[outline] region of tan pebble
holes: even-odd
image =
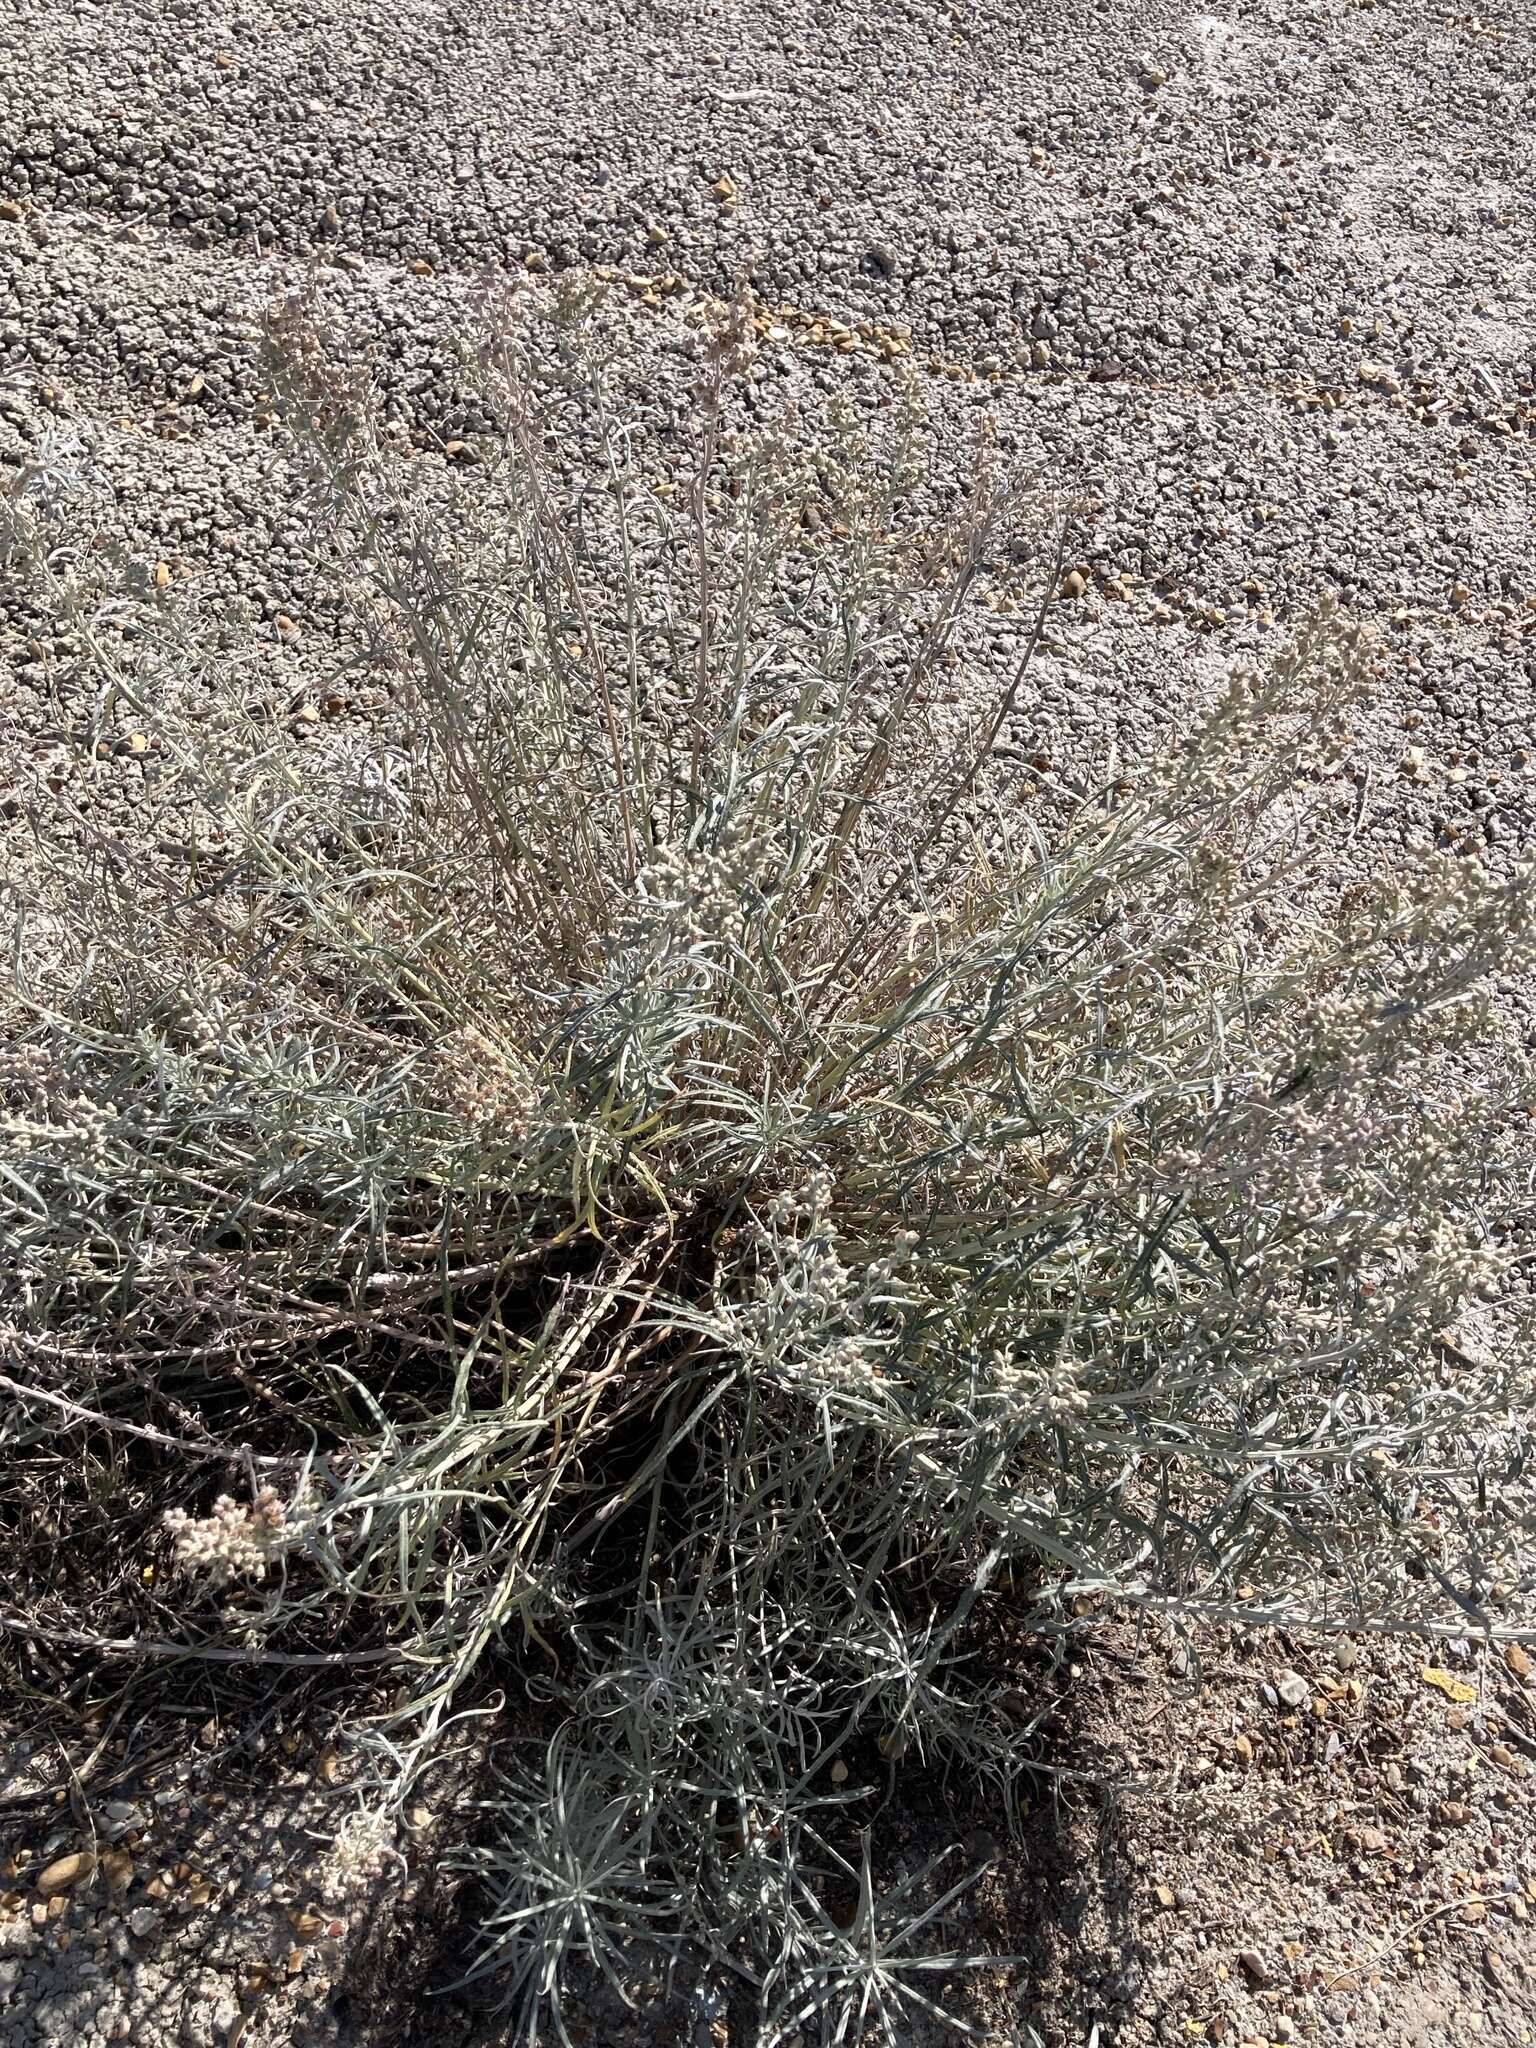
[[[844,1784],[848,1779],[850,1774],[847,1764],[839,1758],[831,1765],[829,1774],[833,1784]]]
[[[722,202],[732,200],[736,195],[736,189],[732,180],[728,174],[723,174],[711,188],[713,195]]]
[[[23,209],[19,203],[11,199],[0,200],[0,220],[12,223],[19,223],[24,217]]]
[[[292,634],[296,629],[296,624],[292,617],[285,613],[277,613],[274,622],[277,630],[285,634]]]
[[[50,1899],[92,1876],[96,1867],[96,1858],[91,1851],[77,1851],[54,1860],[41,1871],[36,1880],[36,1889],[43,1898]]]
[[[1064,577],[1061,587],[1061,596],[1067,599],[1076,600],[1084,597],[1087,587],[1086,580],[1081,571],[1074,569]]]
[[[105,1852],[101,1859],[101,1869],[109,1891],[115,1893],[121,1892],[131,1884],[134,1871],[133,1859],[126,1851],[113,1849]]]
[[[410,265],[411,272],[418,276],[434,276],[435,272],[433,265],[424,258],[416,258]]]

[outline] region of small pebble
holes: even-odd
[[[1311,1689],[1306,1679],[1292,1670],[1287,1670],[1278,1675],[1275,1682],[1275,1692],[1280,1703],[1289,1709],[1297,1710],[1307,1705],[1311,1696]]]
[[[42,1898],[51,1899],[91,1877],[96,1870],[96,1857],[92,1851],[77,1851],[54,1860],[41,1871],[36,1880],[36,1889]]]

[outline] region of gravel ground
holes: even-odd
[[[453,354],[483,271],[615,273],[636,391],[660,433],[680,405],[688,306],[749,276],[773,319],[757,365],[761,404],[884,401],[898,360],[914,363],[955,464],[978,424],[1082,503],[1072,542],[1078,573],[1014,740],[1087,765],[1144,748],[1201,684],[1330,592],[1376,625],[1376,691],[1338,785],[1341,842],[1365,865],[1438,837],[1501,862],[1530,842],[1536,803],[1536,327],[1536,30],[1528,13],[1446,14],[1397,1],[1120,8],[752,0],[746,7],[551,4],[499,11],[420,0],[240,6],[0,0],[0,458],[13,465],[75,443],[113,490],[116,521],[143,570],[254,617],[261,686],[277,711],[323,686],[338,621],[307,544],[254,350],[254,314],[311,265],[372,348],[391,412],[428,471],[491,427]],[[1051,1806],[984,1891],[982,1936],[1029,1959],[979,2010],[995,2042],[1030,2015],[1049,2043],[1332,2040],[1531,2042],[1536,1961],[1522,1896],[1536,1897],[1533,1697],[1518,1671],[1454,1660],[1452,1698],[1398,1651],[1320,1672],[1302,1646],[1213,1644],[1198,1688],[1136,1642],[1097,1653],[1062,1699],[1063,1745],[1142,1789],[1121,1803]],[[122,1761],[116,1802],[149,1801],[144,1829],[59,1780],[60,1803],[17,1807],[7,1840],[30,1854],[0,1891],[0,2040],[9,2048],[68,2042],[490,2041],[495,2031],[459,2007],[413,2004],[432,1942],[378,1934],[431,1922],[424,1850],[379,1915],[327,1904],[314,1860],[336,1817],[302,1746],[238,1768]],[[73,777],[67,645],[19,599],[0,600],[0,864],[23,861],[28,811]],[[94,768],[90,799],[147,851],[159,832],[155,735]],[[593,2042],[738,2038],[708,1987],[691,2005],[590,2022]],[[83,1878],[49,1908],[35,1875],[97,1832],[126,1840],[135,1871],[120,1895]],[[1307,1677],[1300,1710],[1264,1695],[1294,1665]],[[25,1794],[43,1762],[16,1754],[8,1790]],[[311,1901],[325,1928],[294,1938]]]

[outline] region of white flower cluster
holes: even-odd
[[[48,1121],[40,1121],[17,1114],[0,1115],[0,1137],[18,1140],[24,1139],[70,1149],[81,1166],[97,1166],[103,1163],[108,1153],[108,1135],[116,1121],[114,1113],[102,1107],[82,1093],[69,1098],[50,1111]]]
[[[771,849],[760,834],[707,849],[663,846],[636,876],[637,908],[626,937],[681,937],[692,946],[738,932],[759,890],[758,878]]]
[[[9,1048],[0,1060],[0,1099],[8,1098],[15,1107],[0,1111],[0,1139],[69,1148],[81,1165],[98,1165],[106,1158],[108,1134],[116,1121],[116,1113],[82,1092],[69,1088],[62,1068],[46,1047],[36,1044],[22,1044]]]
[[[35,1094],[45,1092],[57,1071],[56,1062],[44,1046],[34,1043],[18,1043],[7,1048],[0,1062],[0,1084]]]
[[[208,1516],[194,1517],[182,1509],[169,1509],[163,1521],[173,1540],[177,1566],[185,1572],[208,1575],[217,1586],[239,1577],[262,1579],[269,1566],[292,1547],[299,1534],[275,1489],[265,1485],[250,1504],[241,1504],[228,1495],[219,1496]]]
[[[738,1316],[740,1333],[763,1363],[797,1385],[851,1392],[872,1392],[885,1377],[901,1347],[904,1315],[910,1303],[900,1277],[918,1245],[917,1233],[905,1229],[894,1233],[888,1251],[856,1268],[843,1262],[827,1217],[834,1183],[826,1170],[816,1169],[799,1188],[775,1197],[759,1237],[765,1263],[756,1278],[753,1303]],[[790,1234],[798,1224],[804,1234]]]
[[[335,1905],[351,1901],[371,1891],[391,1863],[401,1865],[403,1861],[396,1845],[396,1827],[384,1812],[362,1808],[347,1816],[324,1863],[321,1881],[325,1898]]]
[[[1088,1392],[1083,1382],[1083,1362],[1061,1351],[1043,1363],[1020,1364],[1011,1345],[995,1351],[990,1358],[990,1391],[1013,1427],[1025,1421],[1032,1426],[1063,1423],[1082,1413],[1088,1405]]]
[[[533,1095],[525,1081],[512,1071],[508,1057],[489,1037],[469,1025],[443,1038],[433,1049],[433,1065],[442,1079],[449,1107],[478,1130],[491,1130],[510,1142],[526,1140],[532,1127]]]
[[[816,1168],[798,1188],[783,1191],[774,1197],[768,1207],[768,1219],[775,1228],[784,1229],[795,1223],[819,1220],[825,1213],[833,1192],[833,1179],[825,1169]]]

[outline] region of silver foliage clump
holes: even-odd
[[[398,1802],[479,1672],[511,1667],[557,1730],[512,1771],[468,1860],[488,1889],[482,1969],[504,1971],[531,2040],[577,1955],[621,1983],[634,1941],[699,1941],[758,1991],[766,2037],[899,2038],[922,2010],[961,1872],[883,1878],[860,1831],[872,1782],[920,1762],[965,1769],[1009,1810],[1031,1753],[1003,1643],[1091,1629],[1105,1610],[1200,1622],[1518,1634],[1531,1626],[1530,1333],[1499,1227],[1522,1194],[1520,1062],[1492,988],[1533,959],[1533,882],[1429,854],[1340,896],[1322,788],[1365,684],[1362,634],[1331,614],[1227,686],[1163,762],[1076,793],[1016,763],[1005,744],[1057,575],[1031,497],[983,453],[961,504],[936,513],[916,411],[873,429],[744,431],[732,395],[750,368],[753,308],[729,308],[704,364],[690,469],[672,474],[614,397],[600,311],[566,297],[546,324],[516,308],[488,330],[482,366],[506,427],[504,462],[450,498],[403,482],[345,346],[291,307],[273,322],[272,357],[323,531],[352,587],[361,655],[394,707],[377,732],[325,750],[218,717],[186,730],[177,770],[207,829],[190,882],[57,865],[17,914],[0,1123],[0,1230],[15,1252],[2,1336],[18,1448],[59,1441],[153,1511],[228,1597],[182,1616],[183,1641],[279,1657],[337,1641],[402,1660],[403,1693],[372,1732]],[[187,622],[52,537],[59,491],[10,498],[6,540],[68,617],[104,705],[160,705]],[[979,608],[1004,604],[1022,541],[1035,549],[1021,663],[988,690],[969,628]],[[115,1636],[168,1627],[125,1557],[107,1588]],[[1496,1340],[1455,1337],[1467,1303],[1499,1302]],[[559,462],[586,435],[601,453],[579,494]],[[44,1585],[32,1618],[67,1635],[79,1618]]]

